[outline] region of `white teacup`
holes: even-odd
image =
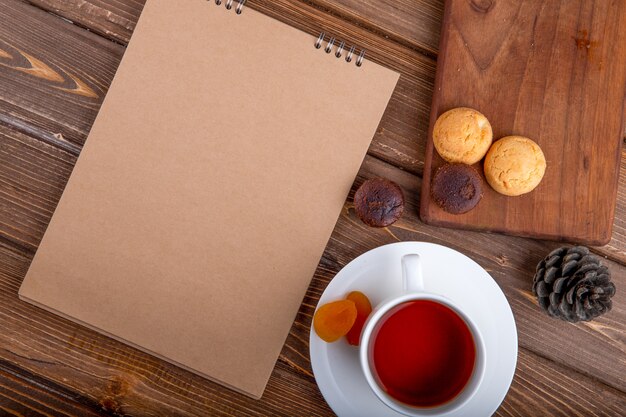
[[[483,379],[485,368],[485,349],[482,337],[478,329],[471,319],[456,305],[450,300],[441,295],[425,292],[420,257],[416,254],[409,254],[402,258],[403,289],[405,293],[387,300],[376,307],[366,323],[361,336],[360,353],[360,362],[367,381],[372,390],[382,402],[392,409],[405,415],[415,417],[444,415],[458,409],[468,402],[476,393]],[[420,407],[406,404],[389,395],[379,383],[375,377],[372,351],[375,332],[388,312],[398,305],[415,300],[428,300],[436,302],[452,310],[464,321],[472,335],[475,346],[475,359],[472,374],[460,393],[445,403],[431,407]]]

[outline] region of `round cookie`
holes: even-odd
[[[463,164],[448,164],[439,168],[435,173],[432,180],[431,189],[431,195],[434,201],[444,210],[452,214],[463,214],[473,209],[479,202],[483,196],[482,180],[479,173],[473,167]]]
[[[403,213],[404,209],[404,195],[401,188],[393,182],[382,178],[376,178],[365,181],[356,192],[354,196],[354,205],[357,216],[366,224],[373,227],[385,227],[390,225],[397,221]]]
[[[462,163],[471,165],[480,161],[485,155],[491,146],[493,139],[493,134],[491,125],[485,116],[476,110],[470,108],[460,107],[448,111],[442,114],[437,120],[433,129],[433,141],[436,149],[443,159],[451,163]]]
[[[546,168],[546,159],[540,147],[535,142],[528,138],[520,136],[507,136],[495,142],[485,158],[484,171],[487,181],[494,190],[504,195],[511,196],[518,196],[530,192],[538,186],[544,176]]]

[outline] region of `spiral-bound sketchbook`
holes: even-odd
[[[356,175],[398,79],[398,74],[370,61],[347,40],[330,42],[330,35],[319,39],[234,2],[148,0],[117,74],[19,293],[21,298],[253,397],[261,396]]]

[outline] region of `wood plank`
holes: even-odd
[[[595,248],[597,252],[611,259],[622,263],[626,263],[626,147],[623,147],[622,154],[618,189],[614,223],[613,224],[613,233],[611,241],[606,246]]]
[[[113,77],[124,50],[121,46],[24,3],[13,0],[0,0],[0,85],[4,86],[0,92],[0,113],[5,118],[13,118],[71,142],[81,144],[90,128]]]
[[[0,239],[8,240],[30,252],[35,251],[51,218],[76,161],[76,156],[53,145],[45,143],[19,132],[10,130],[0,124],[0,195]]]
[[[121,44],[127,44],[134,29],[137,21],[145,3],[145,0],[69,0],[26,0],[30,3],[42,9],[58,15],[73,22],[78,25],[109,39]]]
[[[516,373],[509,393],[495,415],[504,417],[537,416],[587,417],[594,416],[620,416],[626,408],[626,395],[622,392],[615,390],[600,383],[593,379],[580,374],[573,373],[568,369],[558,365],[553,362],[540,357],[525,349],[520,349]]]
[[[26,373],[10,364],[0,362],[0,414],[4,415],[23,416],[102,416],[101,407],[81,402],[81,398],[74,393],[55,386],[45,384],[33,374]]]
[[[610,241],[616,196],[622,145],[624,95],[626,91],[626,49],[619,47],[626,44],[626,33],[619,29],[626,24],[626,3],[612,4],[602,1],[593,2],[582,0],[559,3],[558,7],[548,6],[543,0],[498,2],[498,7],[481,8],[464,0],[449,0],[447,6],[430,122],[432,126],[440,115],[452,108],[464,106],[478,109],[489,118],[495,139],[510,135],[522,135],[532,138],[542,149],[548,165],[542,182],[533,192],[513,198],[501,194],[486,185],[480,205],[465,214],[457,215],[446,212],[430,197],[430,177],[447,162],[434,150],[432,135],[428,139],[425,162],[421,217],[427,223],[441,226],[500,232],[529,237],[604,245]],[[482,163],[475,165],[482,173]]]

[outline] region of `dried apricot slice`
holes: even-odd
[[[330,343],[339,339],[348,333],[354,324],[357,317],[357,308],[354,302],[350,300],[341,300],[325,304],[318,308],[314,316],[314,328],[318,336],[323,340]]]
[[[361,292],[357,291],[354,291],[348,294],[347,299],[354,302],[357,310],[357,316],[354,324],[350,330],[346,335],[347,340],[350,345],[358,346],[359,344],[361,333],[364,325],[372,310],[371,304],[367,296]]]

